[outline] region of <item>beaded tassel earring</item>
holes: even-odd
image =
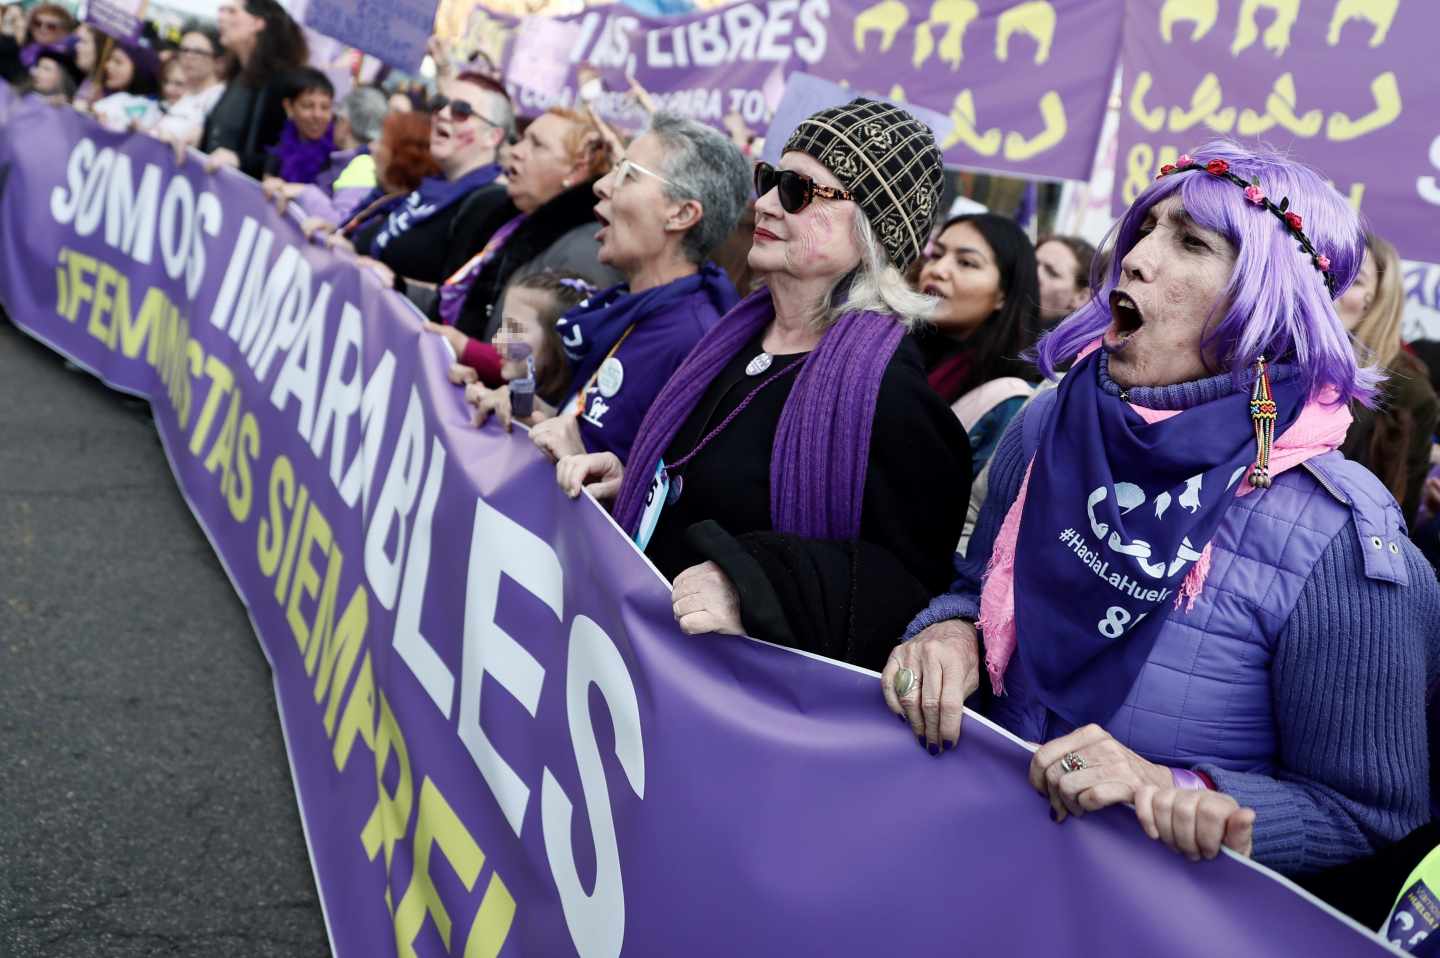
[[[1269,470],[1277,412],[1277,408],[1272,392],[1265,360],[1263,356],[1257,358],[1257,372],[1250,405],[1250,411],[1255,433],[1257,450],[1256,461],[1248,480],[1252,486],[1258,488],[1268,488],[1272,485]]]

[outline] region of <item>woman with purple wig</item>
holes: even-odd
[[[1289,875],[1311,874],[1367,855],[1420,827],[1431,814],[1426,702],[1437,673],[1440,596],[1434,573],[1406,537],[1399,507],[1371,473],[1337,453],[1351,420],[1347,402],[1373,403],[1378,375],[1358,365],[1333,303],[1360,270],[1365,242],[1355,213],[1314,171],[1277,156],[1217,141],[1168,165],[1118,222],[1110,266],[1097,296],[1038,343],[1042,371],[1075,362],[1057,390],[1041,396],[1014,419],[992,460],[990,493],[955,583],[914,620],[885,668],[882,685],[888,705],[934,745],[955,742],[965,701],[979,689],[982,659],[991,687],[971,703],[1014,734],[1039,744],[1028,775],[1056,821],[1129,802],[1146,833],[1195,860],[1227,847]]]
[[[766,286],[740,302],[703,336],[650,406],[624,464],[612,453],[569,456],[557,465],[557,481],[573,497],[584,487],[598,498],[614,498],[614,517],[673,583],[673,612],[686,633],[741,633],[874,668],[883,664],[902,627],[949,578],[950,558],[962,526],[970,483],[969,446],[958,422],[927,383],[918,349],[904,333],[914,320],[926,318],[936,302],[909,289],[901,272],[921,254],[938,204],[943,165],[931,131],[898,107],[859,99],[800,122],[776,166],[756,166],[756,222],[749,262]]]

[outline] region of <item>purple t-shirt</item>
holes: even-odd
[[[610,451],[625,462],[646,413],[668,379],[701,338],[722,316],[710,297],[701,289],[681,302],[664,304],[653,314],[639,319],[629,334],[602,364],[581,394],[582,410],[578,417],[579,433],[588,452]]]

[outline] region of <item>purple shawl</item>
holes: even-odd
[[[287,119],[278,142],[269,152],[278,162],[277,174],[285,183],[312,184],[329,165],[331,154],[336,150],[333,138],[333,121],[319,140],[308,140],[301,137],[294,122]]]
[[[844,314],[826,331],[792,388],[777,428],[770,467],[771,520],[775,531],[811,539],[850,540],[858,539],[875,407],[883,374],[906,330],[893,316],[862,312]],[[632,448],[614,514],[619,525],[633,537],[643,512],[646,491],[662,457],[711,384],[726,364],[774,318],[770,292],[763,288],[735,305],[701,340],[668,381],[646,415]]]

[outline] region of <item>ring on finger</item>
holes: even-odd
[[[1083,757],[1072,751],[1065,754],[1060,761],[1060,765],[1063,773],[1068,773],[1086,768],[1088,764]]]
[[[896,673],[893,682],[893,687],[897,697],[902,698],[911,692],[916,684],[916,676],[913,670],[902,666]]]

